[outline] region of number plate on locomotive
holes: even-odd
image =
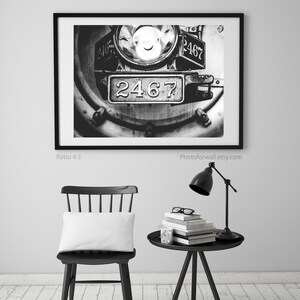
[[[188,60],[196,64],[201,68],[205,68],[205,54],[206,56],[205,49],[205,43],[191,35],[186,33],[183,37],[183,51],[182,55]]]
[[[138,74],[136,75],[130,74],[124,75],[112,75],[108,76],[108,99],[110,103],[131,103],[140,104],[163,103],[181,103],[184,99],[184,76],[177,74]]]

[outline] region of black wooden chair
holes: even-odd
[[[135,257],[135,248],[133,252],[119,252],[97,251],[76,251],[59,253],[57,257],[65,266],[62,294],[61,300],[67,300],[69,294],[69,299],[73,300],[74,298],[75,283],[96,283],[100,284],[105,283],[121,283],[122,287],[123,300],[131,300],[132,296],[129,270],[128,265],[129,260]],[[133,195],[138,192],[137,186],[92,187],[69,186],[64,186],[61,191],[61,192],[67,196],[68,211],[71,212],[71,204],[74,199],[79,212],[84,211],[84,206],[88,212],[100,212],[127,211],[131,212],[133,200]],[[119,265],[120,277],[121,280],[86,280],[76,281],[76,272],[78,264],[87,265],[93,265],[112,264],[115,263]]]

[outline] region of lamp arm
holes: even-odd
[[[232,191],[237,192],[237,190],[231,185],[231,181],[230,180],[225,178],[219,171],[215,166],[215,163],[214,162],[210,162],[209,165],[209,167],[215,170],[220,176],[224,181],[224,183],[228,186],[229,186],[234,190]]]

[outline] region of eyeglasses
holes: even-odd
[[[182,213],[186,215],[190,215],[194,213],[194,210],[190,208],[174,207],[172,209],[173,214],[174,213]]]

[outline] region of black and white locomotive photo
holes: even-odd
[[[74,102],[74,136],[79,138],[90,137],[132,137],[140,138],[151,137],[160,138],[177,137],[181,138],[222,137],[224,125],[224,25],[219,25],[74,25]]]

